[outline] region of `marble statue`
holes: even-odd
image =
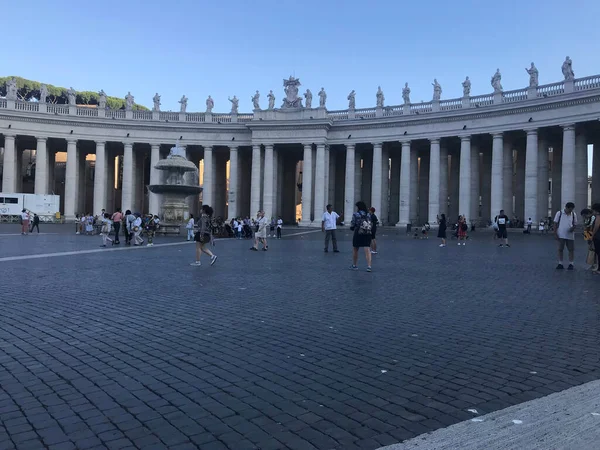
[[[319,106],[321,108],[325,108],[326,104],[327,95],[323,87],[322,87],[318,95],[319,95],[320,99]]]
[[[463,97],[468,97],[470,96],[471,88],[471,82],[469,78],[469,76],[467,76],[465,80],[465,81],[462,82],[463,90]]]
[[[17,84],[16,80],[13,76],[11,79],[6,82],[6,98],[10,100],[16,100],[17,98]]]
[[[562,65],[562,71],[565,80],[569,81],[574,79],[574,73],[572,69],[572,61],[568,55]]]
[[[206,112],[208,113],[212,113],[212,109],[214,108],[214,102],[211,96],[209,95],[206,101]]]
[[[284,91],[286,95],[283,101],[282,108],[302,108],[302,98],[298,97],[299,87],[301,85],[300,80],[290,76],[287,80],[283,79]]]
[[[433,100],[435,101],[439,101],[441,98],[442,89],[440,84],[438,83],[437,79],[434,79],[434,83],[432,83],[434,91],[433,94]]]
[[[405,86],[402,91],[402,97],[405,105],[406,104],[410,104],[410,95],[411,91],[409,87],[408,88],[408,84],[406,81]]]
[[[379,107],[383,107],[384,105],[384,99],[385,101],[384,95],[380,86],[378,86],[378,90],[376,94],[376,106]]]
[[[539,73],[533,62],[532,61],[530,69],[525,69],[529,75],[530,77],[529,83],[529,87],[534,88],[538,86],[538,77]]]
[[[307,108],[311,108],[312,106],[312,98],[313,96],[311,91],[310,90],[308,88],[304,94],[305,100],[305,107]]]
[[[76,105],[76,94],[75,90],[71,87],[67,90],[68,104],[71,105]]]
[[[161,101],[161,97],[157,92],[153,98],[153,102],[154,106],[153,107],[153,111],[158,112],[160,111]]]
[[[98,95],[99,95],[98,100],[98,108],[102,109],[106,109],[107,98],[105,92],[102,90],[101,90]]]
[[[231,114],[238,114],[239,104],[239,100],[234,94],[234,97],[232,98],[228,98],[229,100],[232,104],[231,110]]]
[[[272,90],[270,90],[270,91],[267,97],[268,97],[268,108],[269,110],[273,110],[274,109],[275,101],[275,97]]]
[[[128,93],[125,97],[125,107],[127,111],[131,111],[133,107],[134,102],[134,98],[129,91]]]
[[[348,96],[347,98],[349,102],[349,109],[355,109],[355,95],[356,95],[354,90],[352,90]]]
[[[41,84],[40,89],[40,97],[39,102],[41,103],[45,103],[47,102],[48,90],[47,86],[45,84]]]
[[[183,95],[179,102],[181,106],[180,107],[180,111],[181,113],[185,113],[187,108],[188,98],[184,95]]]
[[[501,84],[501,75],[499,69],[497,69],[497,70],[491,79],[491,84],[494,89],[494,93],[500,93],[504,90]]]
[[[253,104],[253,109],[256,110],[260,110],[260,107],[259,103],[260,95],[258,90],[257,90],[254,96],[251,97],[251,100]]]
[[[179,143],[180,141],[181,140],[177,139],[174,147],[171,148],[169,153],[168,158],[176,157],[180,157],[186,159],[186,152],[185,148],[179,147]]]

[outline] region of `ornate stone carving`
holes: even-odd
[[[17,85],[16,80],[13,76],[11,79],[6,82],[6,98],[9,100],[17,100]]]
[[[349,109],[355,109],[355,96],[356,94],[354,90],[352,90],[348,96],[347,98],[349,102]]]
[[[206,101],[206,112],[208,113],[212,113],[212,109],[214,108],[214,102],[211,96],[209,95]]]
[[[125,108],[127,111],[131,111],[133,107],[134,102],[134,98],[129,91],[128,93],[125,97]]]
[[[67,90],[68,104],[71,105],[76,105],[76,94],[75,90],[71,87]]]
[[[530,77],[529,82],[529,87],[534,88],[538,86],[538,77],[539,73],[533,62],[532,61],[530,69],[526,68],[525,70],[526,70]]]
[[[385,100],[383,92],[380,86],[378,86],[378,90],[376,94],[376,106],[382,108],[384,105],[384,100]]]
[[[307,108],[311,108],[312,106],[312,100],[313,96],[311,91],[310,90],[308,88],[304,94],[305,100],[305,107]]]
[[[406,81],[405,86],[402,91],[402,97],[405,105],[406,104],[410,104],[410,95],[411,91],[409,87],[408,88],[408,84]]]
[[[320,108],[325,108],[326,106],[327,95],[323,87],[322,87],[318,95],[319,95],[320,98],[319,105]]]
[[[154,106],[153,107],[153,111],[158,112],[160,111],[161,101],[161,97],[157,92],[153,98],[153,102]]]
[[[185,113],[187,108],[188,98],[184,95],[183,95],[179,102],[181,106],[180,107],[180,111],[181,113]]]
[[[251,100],[253,104],[253,109],[256,110],[260,110],[259,100],[260,98],[260,94],[258,90],[257,90],[254,96],[251,97]]]
[[[465,81],[462,82],[463,90],[463,97],[468,97],[470,96],[471,88],[471,82],[469,78],[469,76],[467,76],[465,80]]]
[[[573,80],[575,76],[573,71],[572,68],[572,61],[568,55],[562,65],[562,72],[564,76],[564,79],[567,81]]]
[[[106,109],[106,106],[107,100],[105,92],[102,90],[101,90],[98,95],[99,95],[98,100],[98,108],[101,109]]]
[[[275,97],[272,90],[270,90],[268,96],[267,95],[268,101],[268,108],[269,110],[273,110],[274,109],[275,101]]]
[[[501,82],[501,74],[498,68],[497,70],[491,79],[491,84],[494,89],[494,93],[500,93],[504,90],[503,89]]]
[[[298,97],[299,87],[301,85],[300,80],[290,76],[287,80],[283,79],[284,90],[286,97],[283,102],[282,108],[302,108],[302,99]]]
[[[47,101],[48,89],[46,85],[45,84],[41,84],[40,89],[40,97],[39,102],[42,103],[46,103]]]
[[[234,97],[232,98],[228,98],[228,99],[232,104],[231,110],[231,114],[238,114],[239,104],[239,100],[234,94]]]
[[[434,82],[432,83],[433,89],[433,100],[435,101],[439,101],[441,98],[442,89],[440,84],[438,83],[437,79],[434,79]]]

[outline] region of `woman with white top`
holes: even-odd
[[[190,214],[190,218],[186,226],[187,232],[187,241],[189,241],[193,240],[194,236],[194,229],[195,223],[193,214]]]
[[[132,227],[134,244],[135,246],[142,245],[144,242],[140,235],[141,235],[142,229],[142,221],[141,217],[139,213],[135,213],[135,219],[133,222]]]
[[[112,222],[110,219],[110,215],[107,213],[105,213],[103,218],[101,219],[102,225],[101,231],[100,235],[102,236],[103,245],[100,246],[103,247],[107,247],[107,242],[110,241],[112,246],[113,244],[114,246],[114,241],[109,236],[112,226]]]
[[[28,233],[29,229],[29,224],[30,220],[29,213],[25,210],[27,209],[23,209],[21,215],[21,233],[22,235],[26,235]]]

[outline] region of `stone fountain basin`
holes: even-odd
[[[151,185],[147,187],[150,191],[156,194],[168,194],[193,195],[199,194],[204,189],[200,186],[188,185]]]
[[[170,158],[159,160],[155,167],[156,169],[161,170],[165,170],[167,171],[172,170],[184,172],[189,172],[198,170],[194,163],[190,161],[180,157],[170,157]]]

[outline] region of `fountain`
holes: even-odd
[[[148,189],[153,193],[163,195],[162,210],[162,219],[164,224],[181,225],[189,216],[188,206],[185,200],[191,195],[198,195],[203,190],[199,185],[185,184],[184,175],[189,172],[197,172],[198,169],[193,162],[187,160],[183,149],[179,147],[177,141],[175,147],[171,148],[170,152],[167,158],[159,161],[154,168],[165,173],[160,177],[165,181],[161,184],[148,185]]]

